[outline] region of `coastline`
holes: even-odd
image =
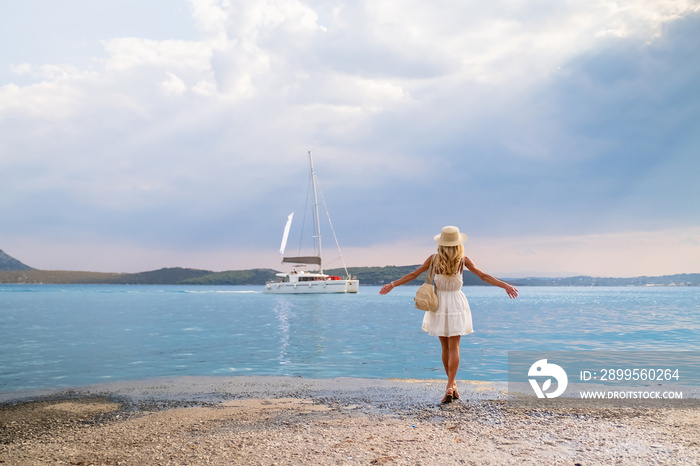
[[[510,407],[505,399],[505,383],[459,381],[461,399],[446,406],[438,403],[445,385],[443,380],[325,379],[268,376],[240,377],[182,377],[102,384],[72,389],[42,390],[0,394],[0,464],[394,464],[432,464],[436,462],[478,464],[697,464],[700,460],[700,409],[646,408]]]
[[[216,271],[178,267],[167,267],[155,270],[133,273],[31,269],[0,270],[0,284],[23,285],[63,284],[84,285],[185,285],[208,286],[253,286],[262,287],[269,281],[275,281],[277,270],[262,268],[239,270]],[[527,277],[515,278],[504,275],[502,279],[516,286],[628,286],[693,287],[700,286],[700,273],[677,273],[668,275],[625,277],[574,276],[562,277]],[[360,280],[361,286],[381,286],[389,282],[395,277],[407,274],[418,268],[420,264],[402,266],[372,266],[348,267],[348,272]],[[465,286],[486,286],[482,281],[472,274],[465,274]],[[325,271],[330,275],[344,275],[344,269],[334,268]],[[420,286],[424,280],[424,274],[408,285]]]

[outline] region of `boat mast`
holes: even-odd
[[[308,151],[311,172],[312,184],[314,203],[314,225],[316,229],[316,236],[318,248],[318,255],[320,259],[322,256],[322,250],[321,233],[319,212],[318,203],[317,193],[316,176],[313,165],[313,161],[311,151]],[[323,272],[322,258],[319,265],[321,275]]]

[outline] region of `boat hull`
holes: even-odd
[[[358,293],[359,289],[359,280],[352,279],[350,280],[327,280],[303,282],[281,282],[277,283],[273,282],[267,283],[264,290],[265,293],[278,294],[322,294],[345,293]]]

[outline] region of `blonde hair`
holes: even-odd
[[[438,246],[438,252],[435,256],[434,261],[434,265],[435,273],[439,273],[445,275],[454,275],[460,272],[460,265],[464,255],[464,249],[462,244],[454,246]]]

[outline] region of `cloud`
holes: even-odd
[[[15,65],[11,64],[10,66],[10,70],[14,73],[18,75],[23,75],[29,73],[31,73],[32,67],[30,63],[20,63],[22,64]]]
[[[109,55],[105,63],[105,71],[113,71],[122,72],[145,67],[171,68],[199,73],[206,71],[210,68],[210,47],[202,43],[177,40],[153,40],[137,38],[117,38],[105,42],[104,46]]]
[[[500,237],[609,234],[696,226],[700,220],[692,202],[700,193],[692,177],[697,171],[698,98],[694,88],[700,73],[697,41],[693,40],[700,18],[698,2],[637,1],[620,5],[608,2],[529,3],[515,2],[403,2],[239,1],[191,0],[188,4],[150,9],[130,1],[125,7],[147,19],[157,12],[162,16],[153,30],[116,20],[103,35],[84,28],[90,59],[72,60],[68,48],[38,62],[21,55],[6,65],[10,78],[0,84],[0,216],[11,219],[0,234],[37,236],[37,243],[48,244],[46,238],[81,237],[92,244],[116,242],[140,250],[161,245],[164,250],[213,250],[242,245],[251,250],[275,249],[283,219],[304,201],[307,150],[313,149],[324,193],[343,243],[359,251],[375,245],[378,237],[391,237],[399,244],[414,244],[444,224],[458,224],[478,235]],[[102,17],[103,12],[90,10],[88,18]]]
[[[163,90],[167,93],[178,95],[182,95],[187,89],[187,87],[183,80],[171,72],[166,72],[167,79],[160,83]]]

